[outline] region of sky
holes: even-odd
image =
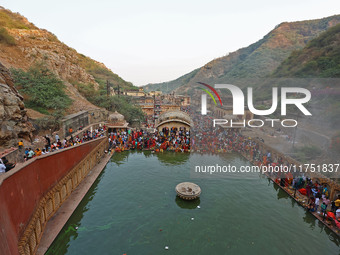
[[[168,81],[175,79],[201,66],[214,59],[256,42],[282,22],[315,19],[333,15],[340,14],[340,0],[232,0],[171,0],[166,1],[158,0],[98,0],[94,1],[86,0],[0,0],[0,5],[15,12],[19,12],[38,27],[46,29],[56,35],[60,40],[81,53],[101,62],[124,79],[131,82],[137,86]]]

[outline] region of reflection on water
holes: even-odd
[[[144,155],[145,158],[156,157],[158,158],[158,160],[166,165],[181,165],[189,160],[190,154],[191,153],[187,153],[165,152],[161,152],[134,150],[130,150],[132,151],[126,151],[119,153],[115,153],[113,158],[111,158],[111,162],[113,162],[118,165],[124,164],[124,163],[128,161],[129,157],[130,156],[134,154],[140,154]]]
[[[63,245],[68,243],[72,240],[77,239],[79,233],[82,229],[81,225],[81,221],[85,213],[90,209],[88,205],[93,199],[96,193],[103,174],[101,173],[91,187],[87,193],[79,204],[77,208],[77,213],[73,213],[72,216],[65,225],[63,229],[59,234],[57,239],[51,244],[51,246],[45,254],[48,255],[59,255],[66,254],[68,249],[69,245]]]
[[[317,219],[317,224],[319,228],[320,233],[325,232],[326,234],[329,238],[329,240],[336,244],[338,246],[340,246],[340,240],[338,236],[336,235],[328,228],[322,223],[318,220]]]
[[[318,221],[312,214],[307,211],[306,210],[305,215],[303,218],[304,221],[309,224],[311,229],[314,229],[315,227],[316,221]]]
[[[280,188],[278,189],[277,198],[278,200],[283,198],[286,199],[290,198],[290,197],[285,191]],[[274,187],[275,185],[277,186],[279,185],[275,184],[274,183]]]
[[[114,158],[111,158],[111,162],[113,162],[117,165],[120,166],[118,165],[124,164],[127,160],[129,156],[129,153],[127,152],[123,152],[121,153],[116,153],[114,154]]]
[[[199,209],[196,207],[200,205],[200,198],[192,200],[184,200],[177,196],[176,195],[175,201],[178,207],[182,208],[183,209]]]
[[[154,153],[154,155],[156,155],[159,161],[166,165],[181,165],[189,160],[190,153],[185,153],[167,152],[160,152],[158,153]]]
[[[277,191],[281,188],[274,182],[272,182],[273,184],[272,185],[275,190]]]

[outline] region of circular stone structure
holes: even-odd
[[[191,200],[195,199],[199,197],[201,193],[201,189],[197,184],[189,182],[181,182],[183,183],[179,183],[176,187],[176,192],[179,197],[185,200]]]

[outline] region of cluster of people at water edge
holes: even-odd
[[[340,194],[333,202],[329,198],[329,192],[327,187],[322,185],[317,182],[313,183],[312,179],[301,177],[297,178],[294,178],[291,183],[292,187],[296,189],[303,195],[307,197],[307,203],[308,201],[307,209],[312,212],[316,212],[320,213],[323,217],[331,218],[334,220],[340,220]],[[338,226],[340,229],[340,223],[336,222]],[[290,184],[290,179],[286,181]],[[284,180],[284,178],[281,179]]]
[[[154,133],[148,132],[145,130],[135,130],[137,131],[130,130],[118,132],[111,132],[109,135],[109,149],[118,152],[126,150],[133,150],[137,149],[142,150],[152,150],[156,152],[168,151],[183,152],[190,152],[190,131],[183,128],[178,128],[174,127],[172,128],[164,128],[160,131],[155,131]]]

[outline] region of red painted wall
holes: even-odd
[[[81,145],[66,149],[46,155],[35,158],[25,163],[22,168],[14,169],[0,176],[0,180],[4,179],[0,186],[0,255],[18,254],[18,241],[40,199],[60,180],[105,138],[101,138],[88,142]]]

